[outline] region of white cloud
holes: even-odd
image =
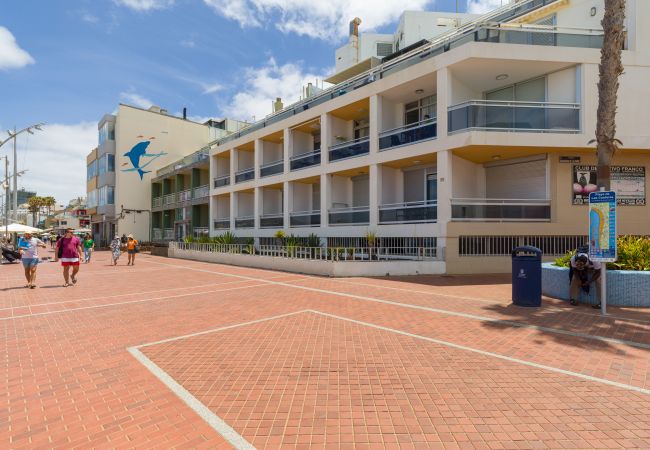
[[[136,93],[132,92],[121,92],[120,97],[123,101],[129,104],[143,109],[147,109],[151,107],[151,106],[156,104],[154,102]]]
[[[467,11],[468,13],[481,14],[486,13],[499,7],[507,3],[508,0],[468,0]]]
[[[19,187],[34,190],[41,196],[53,195],[58,202],[67,204],[70,199],[86,195],[86,155],[97,146],[97,122],[82,122],[75,124],[50,124],[44,125],[42,131],[35,131],[34,136],[24,133],[18,136],[17,146],[18,156],[18,171],[27,170],[19,179]]]
[[[191,38],[189,39],[185,39],[180,41],[180,45],[184,47],[190,48],[194,48],[196,46],[196,42],[192,39]]]
[[[0,26],[0,69],[12,69],[21,68],[29,64],[33,64],[35,62],[29,53],[19,47],[14,36],[7,28]]]
[[[243,27],[260,27],[274,20],[276,28],[285,33],[293,33],[326,40],[338,40],[348,34],[349,21],[359,16],[363,21],[361,26],[364,31],[372,30],[395,21],[404,10],[423,10],[432,0],[403,0],[398,2],[393,0],[334,0],[315,2],[311,0],[203,0],[209,6],[219,15],[238,22]]]
[[[98,17],[88,12],[83,12],[81,15],[82,20],[89,23],[96,23],[99,21]]]
[[[324,78],[323,74],[306,73],[299,64],[289,63],[280,66],[272,57],[265,66],[257,68],[246,68],[244,74],[244,85],[242,90],[233,96],[228,104],[221,108],[221,113],[225,117],[249,121],[254,117],[259,120],[272,112],[272,102],[278,97],[282,98],[284,104],[287,105],[298,100],[303,86],[310,82]]]
[[[203,88],[203,94],[205,95],[209,94],[213,94],[224,89],[222,85],[219,83],[201,83],[201,84]]]
[[[176,0],[113,0],[116,4],[120,5],[125,6],[134,10],[139,11],[147,11],[157,9],[163,9],[172,6]]]

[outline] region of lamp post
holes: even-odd
[[[14,140],[13,147],[13,172],[14,170],[13,179],[13,199],[12,208],[14,219],[18,218],[17,217],[17,199],[18,195],[17,182],[18,173],[17,166],[17,154],[16,137],[20,134],[24,132],[28,132],[30,134],[34,134],[33,130],[37,130],[42,131],[42,126],[46,123],[38,123],[27,127],[26,127],[18,131],[17,132],[14,126],[14,131],[7,131],[9,137],[2,141],[0,141],[0,147],[10,140]]]

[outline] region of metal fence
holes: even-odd
[[[170,246],[180,250],[204,252],[252,255],[323,261],[349,261],[366,262],[406,260],[412,261],[441,260],[443,256],[442,250],[434,247],[333,247],[326,248],[320,247],[287,246],[271,245],[232,244],[197,243],[171,242]]]
[[[580,235],[571,235],[569,236],[459,236],[459,256],[510,256],[513,249],[519,246],[533,246],[541,249],[544,255],[555,256],[561,256],[570,251],[588,242],[588,237]]]

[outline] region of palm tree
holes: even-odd
[[[38,219],[39,219],[38,215],[40,212],[42,206],[44,206],[45,198],[37,196],[33,196],[28,199],[29,210],[33,216],[33,226],[36,226],[38,223]]]
[[[55,198],[51,196],[48,196],[43,198],[44,202],[43,207],[44,205],[47,209],[47,215],[50,216],[52,211],[52,208],[55,207],[56,203]]]
[[[623,72],[623,67],[621,59],[625,36],[624,25],[626,0],[605,0],[605,9],[603,19],[601,23],[604,33],[603,45],[601,51],[601,62],[599,66],[599,79],[598,86],[599,100],[597,114],[596,139],[590,142],[597,142],[597,180],[598,186],[610,191],[610,167],[613,156],[621,143],[616,137],[616,108],[619,85],[619,77]]]

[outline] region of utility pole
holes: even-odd
[[[14,222],[17,222],[18,216],[18,198],[17,179],[18,175],[17,166],[17,145],[16,132],[16,128],[14,125],[13,153],[13,201],[12,205],[13,217]]]
[[[2,187],[5,191],[4,200],[4,206],[5,212],[4,210],[5,230],[5,238],[9,237],[8,236],[9,208],[9,174],[8,172],[9,168],[9,164],[8,157],[4,155],[5,165],[5,179],[3,183],[2,182]]]

